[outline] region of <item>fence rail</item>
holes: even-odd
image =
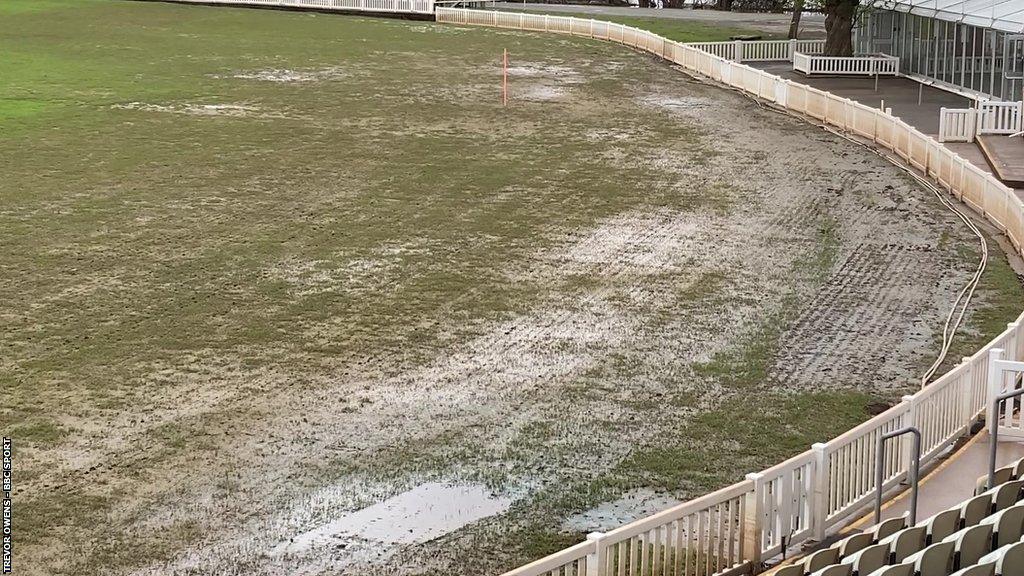
[[[638,574],[662,576],[681,574],[704,576],[758,572],[762,560],[780,552],[784,546],[818,538],[868,506],[875,487],[875,452],[878,436],[911,424],[922,430],[924,464],[934,459],[968,431],[984,412],[987,400],[988,355],[991,348],[1005,348],[1008,360],[1024,360],[1024,339],[1020,334],[1024,314],[990,343],[924,389],[842,435],[734,485],[603,534],[594,534],[588,541],[505,574],[509,576],[571,575],[618,576]],[[886,112],[738,63],[735,43],[683,44],[621,24],[568,17],[437,8],[437,22],[559,32],[613,41],[658,55],[693,73],[718,81],[887,148],[929,176],[1004,232],[1019,253],[1024,235],[1024,206],[1011,189],[920,131]],[[884,488],[896,487],[908,474],[909,445],[898,442],[887,453],[883,473]],[[764,48],[759,54],[774,57],[776,48]]]
[[[389,13],[432,14],[435,9],[434,0],[172,0],[184,3],[234,5],[243,6],[260,6],[284,8],[302,8],[318,10],[332,10]]]

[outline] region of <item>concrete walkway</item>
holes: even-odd
[[[879,77],[877,91],[875,87],[875,80],[867,77],[841,77],[809,76],[793,71],[791,62],[749,62],[749,64],[787,79],[817,88],[861,103],[877,109],[884,99],[885,106],[892,109],[892,113],[929,135],[938,135],[940,108],[970,108],[970,100],[953,93],[924,85],[914,80],[901,77]]]
[[[988,432],[981,432],[973,438],[962,448],[924,477],[919,485],[919,494],[917,520],[925,520],[936,513],[956,505],[973,496],[976,479],[988,473],[989,437]],[[1024,444],[1017,442],[999,442],[997,454],[997,466],[1000,467],[1014,462],[1024,457]],[[908,511],[910,500],[910,491],[905,491],[883,507],[882,519],[897,517]],[[873,515],[869,515],[850,527],[862,529],[873,525]]]
[[[730,12],[705,9],[664,9],[634,8],[615,6],[560,4],[533,4],[506,2],[499,2],[495,5],[502,10],[519,10],[524,11],[592,15],[606,17],[620,16],[676,19],[698,21],[706,24],[728,27],[747,28],[785,37],[788,33],[792,13],[752,13]],[[804,13],[801,19],[800,38],[825,37],[823,14],[814,13]]]

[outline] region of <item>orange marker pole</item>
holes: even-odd
[[[503,94],[503,106],[507,106],[508,98],[508,80],[507,82],[508,56],[507,49],[504,49],[503,54],[503,82],[502,86]]]

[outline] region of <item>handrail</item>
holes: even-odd
[[[990,434],[990,451],[988,481],[988,488],[995,487],[995,478],[997,451],[998,435],[998,425],[992,427]],[[1024,388],[1020,388],[1004,393],[1000,394],[993,400],[994,410],[998,411],[1001,404],[1006,400],[1024,395]]]
[[[909,526],[913,527],[916,523],[919,482],[918,478],[921,456],[921,433],[918,428],[910,426],[883,435],[878,438],[877,445],[875,470],[876,480],[875,523],[881,522],[883,497],[885,450],[886,441],[895,438],[908,434],[913,434],[914,440],[909,481],[911,485],[911,499],[909,513]]]
[[[1006,361],[1001,358],[1006,350],[995,348],[989,351],[989,395],[995,394],[989,407],[988,426],[990,435],[989,444],[989,455],[987,488],[992,489],[995,485],[995,480],[1000,420],[1000,407],[1006,400],[1024,395],[1024,388],[1014,388],[1005,392],[999,392],[1003,378],[1003,370],[1011,370],[1019,373],[1024,371],[1024,363]]]

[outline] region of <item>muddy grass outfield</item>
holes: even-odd
[[[4,0],[0,5],[0,304],[0,429],[16,441],[15,568],[19,574],[489,574],[549,552],[600,529],[718,487],[844,430],[909,390],[938,349],[937,332],[949,304],[975,265],[979,244],[930,195],[873,154],[731,93],[695,82],[664,64],[617,46],[575,39],[328,15],[108,1]],[[954,358],[995,333],[1020,310],[1022,290],[1001,254],[991,264]],[[511,106],[500,107],[498,54],[511,52]],[[716,38],[731,33],[680,22],[673,34],[683,39]]]

